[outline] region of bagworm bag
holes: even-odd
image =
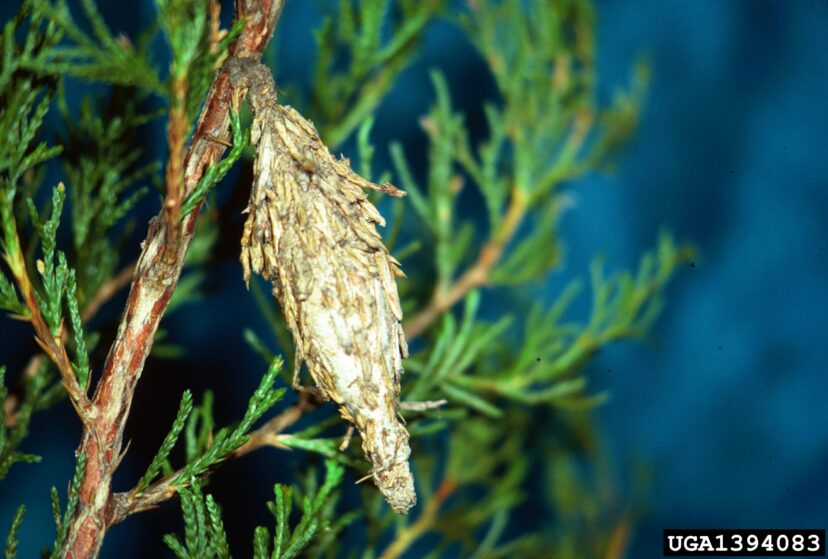
[[[333,158],[312,124],[290,107],[278,105],[271,73],[263,65],[245,69],[247,92],[255,113],[250,140],[256,145],[255,173],[242,240],[241,260],[247,282],[252,271],[271,281],[296,345],[296,376],[303,362],[323,395],[339,404],[340,414],[358,428],[365,456],[373,465],[371,476],[395,512],[404,514],[417,502],[409,466],[409,436],[398,416],[400,379],[407,350],[401,322],[402,317],[395,277],[402,275],[398,262],[388,253],[375,226],[385,221],[363,192],[367,188],[402,197],[404,193],[390,185],[374,185],[352,171],[347,160]]]

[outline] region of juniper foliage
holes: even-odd
[[[178,558],[232,556],[218,501],[204,491],[213,470],[261,445],[293,450],[284,460],[305,458],[306,477],[275,486],[273,500],[265,503],[275,524],[250,533],[255,558],[530,557],[617,557],[617,534],[629,528],[631,508],[606,500],[606,462],[591,422],[591,410],[606,398],[590,390],[587,363],[603,346],[623,340],[646,338],[661,309],[666,285],[694,250],[663,233],[635,270],[609,273],[599,257],[589,269],[590,314],[578,321],[570,307],[585,289],[576,278],[551,306],[535,302],[524,315],[482,313],[488,301],[506,295],[519,302],[561,265],[560,218],[580,177],[609,167],[636,126],[646,89],[647,66],[635,65],[630,82],[607,107],[597,103],[593,7],[583,0],[474,0],[460,8],[445,0],[343,0],[333,4],[315,35],[318,47],[309,92],[276,78],[332,150],[353,138],[357,170],[372,181],[375,152],[387,152],[393,167],[380,174],[405,190],[409,196],[389,203],[384,242],[411,277],[399,281],[407,337],[412,341],[401,389],[420,504],[407,518],[396,518],[369,483],[345,499],[343,484],[358,480],[369,468],[354,445],[342,451],[339,419],[319,413],[297,426],[296,419],[320,404],[304,396],[293,406],[283,399],[294,357],[284,318],[261,284],[253,282],[250,290],[271,332],[243,332],[252,349],[270,364],[238,423],[218,429],[213,416],[214,395],[207,391],[196,406],[191,391],[184,392],[169,432],[126,498],[133,506],[124,517],[177,493],[183,520],[183,538],[169,533],[163,540]],[[28,431],[37,413],[68,398],[82,416],[84,398],[95,385],[109,336],[94,315],[111,296],[129,283],[133,264],[122,259],[139,207],[164,180],[164,166],[140,139],[165,118],[191,130],[216,70],[245,23],[220,30],[217,3],[204,0],[156,0],[157,18],[135,41],[112,32],[92,0],[81,0],[76,14],[66,0],[23,0],[0,34],[0,255],[0,308],[8,318],[31,322],[39,347],[22,372],[0,370],[0,476],[41,458],[25,451]],[[472,137],[441,70],[432,71],[433,103],[421,123],[428,145],[426,169],[413,168],[401,144],[372,146],[373,115],[415,56],[427,30],[438,21],[461,28],[488,67],[497,89],[497,98],[481,101],[487,124],[485,138]],[[230,167],[248,165],[248,120],[232,111],[233,143],[226,157],[212,165],[182,204],[180,217],[202,210],[183,275],[168,312],[198,298],[219,237],[216,209],[201,206],[215,188],[250,188],[226,180]],[[75,507],[85,456],[80,453],[63,508],[57,490],[50,492],[57,531],[50,554],[60,556]],[[4,555],[15,558],[20,534],[44,529],[24,523],[25,504],[12,517]],[[462,190],[471,188],[484,200],[485,216],[466,216],[459,203]],[[98,84],[80,107],[70,107],[65,98],[66,86]],[[521,507],[530,499],[551,521],[541,526],[521,522]],[[156,334],[155,354],[185,358],[180,349],[165,343],[163,330]],[[44,133],[44,121],[54,117],[63,121],[56,138]],[[169,46],[168,61],[160,62],[156,46],[161,39]],[[63,177],[56,186],[43,180],[49,171]],[[444,399],[444,406],[417,405]]]

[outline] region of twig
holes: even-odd
[[[412,318],[406,321],[404,327],[406,338],[410,340],[422,334],[435,320],[461,300],[471,291],[488,283],[490,272],[499,261],[506,247],[529,209],[527,197],[523,190],[514,189],[510,203],[501,226],[490,238],[482,248],[475,263],[465,271],[455,283],[445,290],[436,290],[429,304]]]
[[[416,521],[402,528],[379,559],[395,559],[399,557],[420,537],[434,526],[438,519],[439,510],[444,501],[455,492],[458,487],[456,483],[449,479],[444,479],[431,499],[426,503],[422,512]]]
[[[74,558],[97,557],[108,528],[113,524],[116,506],[111,491],[112,477],[122,456],[123,433],[136,386],[151,348],[155,333],[178,281],[187,249],[192,238],[198,212],[198,208],[183,219],[175,246],[167,246],[169,227],[179,227],[179,223],[170,223],[168,212],[163,211],[151,221],[136,268],[125,310],[118,333],[109,353],[93,399],[94,419],[85,426],[78,452],[87,456],[81,478],[78,506],[69,526],[63,556]],[[274,29],[284,0],[237,0],[237,18],[245,17],[246,26],[231,48],[229,58],[218,72],[206,99],[189,149],[182,165],[184,194],[192,190],[207,167],[219,160],[225,149],[223,145],[206,139],[207,134],[227,139],[230,126],[229,108],[241,100],[232,86],[225,65],[235,59],[258,60]]]
[[[435,400],[413,402],[400,402],[400,409],[402,410],[423,412],[424,411],[438,409],[447,404],[449,400],[443,399]]]
[[[323,401],[309,393],[303,391],[297,404],[288,408],[270,420],[257,430],[251,433],[246,443],[231,454],[233,458],[241,457],[265,446],[273,446],[280,447],[279,437],[283,431],[295,423],[305,414],[318,407]]]
[[[6,239],[8,246],[6,250],[6,261],[13,276],[30,315],[29,319],[35,331],[35,340],[44,352],[56,365],[68,395],[79,416],[85,424],[90,423],[92,416],[92,407],[86,393],[81,387],[63,342],[63,328],[62,323],[57,329],[57,335],[53,335],[52,330],[46,322],[40,310],[34,286],[32,285],[17,233],[17,228],[12,216],[10,229],[13,233],[11,238]],[[62,182],[58,188],[63,188]]]
[[[173,263],[176,258],[182,228],[180,220],[184,189],[184,157],[188,123],[186,111],[186,102],[188,81],[186,71],[172,77],[171,106],[167,131],[169,154],[166,172],[166,183],[167,193],[164,205],[164,212],[166,224],[166,237],[163,257],[167,263]]]
[[[283,447],[280,443],[280,437],[284,430],[294,424],[306,413],[316,408],[321,402],[312,398],[306,393],[301,393],[299,403],[286,409],[249,435],[248,441],[231,454],[228,458],[238,458],[263,447]],[[131,492],[113,494],[114,510],[111,524],[115,524],[136,513],[155,508],[161,503],[173,497],[182,484],[176,482],[184,470],[179,470],[151,484],[138,495]]]
[[[131,263],[102,285],[94,296],[88,301],[81,314],[83,322],[88,322],[106,302],[124,287],[130,283],[135,267],[135,263]],[[20,393],[12,393],[4,400],[5,422],[6,427],[11,427],[17,422],[17,406],[20,400]],[[30,378],[37,374],[43,358],[43,354],[38,354],[31,357],[24,370],[21,379],[21,386]]]
[[[266,447],[287,448],[282,442],[283,438],[289,436],[284,434],[285,430],[296,423],[304,415],[320,406],[324,401],[308,392],[300,392],[299,402],[281,412],[249,435],[247,442],[230,454],[227,458],[240,458],[256,450]],[[133,514],[154,508],[163,502],[173,497],[180,486],[175,483],[184,470],[179,470],[151,484],[138,495],[131,491],[113,495],[114,507],[113,524],[120,522]],[[401,403],[401,408],[413,411],[422,411],[438,408],[447,402],[444,400],[430,402],[417,402]]]

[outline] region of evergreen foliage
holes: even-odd
[[[323,484],[318,489],[313,472],[305,481],[303,491],[279,484],[274,487],[274,500],[267,503],[268,509],[274,517],[276,523],[271,540],[270,531],[262,525],[256,528],[254,536],[254,558],[259,559],[292,559],[300,555],[317,533],[336,532],[342,529],[341,518],[333,528],[334,506],[337,501],[334,491],[341,482],[345,469],[335,461],[329,460],[324,463],[326,471]],[[289,524],[294,501],[300,505],[301,516],[297,524],[291,529]],[[333,541],[329,538],[327,544]],[[317,551],[322,548],[318,546]]]
[[[211,495],[203,496],[199,481],[193,480],[188,486],[179,490],[180,500],[185,529],[185,537],[183,543],[173,534],[164,535],[164,541],[179,559],[224,559],[230,557],[229,548],[220,513],[220,509]]]
[[[610,557],[618,530],[629,530],[629,509],[605,502],[598,486],[605,467],[589,414],[606,396],[589,390],[587,363],[602,348],[617,341],[646,338],[663,305],[669,280],[695,253],[664,232],[634,270],[608,273],[601,257],[589,269],[590,313],[578,321],[571,308],[584,289],[577,278],[550,304],[526,301],[528,292],[561,265],[560,215],[569,207],[574,183],[587,173],[609,168],[637,123],[646,88],[647,66],[635,66],[630,84],[606,107],[597,103],[593,7],[583,0],[472,0],[460,11],[445,0],[340,0],[316,31],[317,57],[304,110],[331,149],[354,137],[358,170],[370,181],[375,151],[387,152],[394,168],[382,174],[409,194],[388,204],[385,244],[411,277],[400,281],[406,333],[414,350],[405,363],[402,392],[420,504],[407,518],[395,518],[369,483],[360,487],[358,504],[341,496],[340,485],[358,480],[369,468],[354,444],[343,451],[339,419],[322,415],[296,428],[297,418],[322,404],[306,393],[294,405],[282,400],[294,369],[291,340],[280,312],[262,286],[253,281],[250,290],[271,332],[244,331],[251,348],[270,364],[239,422],[218,429],[213,415],[214,393],[206,392],[197,406],[190,390],[184,392],[168,433],[132,491],[112,495],[118,522],[177,494],[183,518],[183,536],[168,534],[163,540],[178,558],[229,558],[232,552],[217,501],[204,490],[215,467],[266,445],[307,454],[308,475],[276,485],[267,506],[275,522],[251,533],[255,558],[533,557]],[[199,210],[214,188],[249,188],[225,183],[231,167],[244,165],[250,130],[235,106],[228,114],[233,137],[225,157],[209,165],[193,189],[184,191],[183,153],[215,74],[246,22],[220,31],[217,4],[206,0],[156,0],[157,20],[134,42],[111,31],[92,0],[79,0],[83,20],[74,19],[67,0],[23,0],[18,13],[1,27],[0,50],[0,308],[7,318],[30,322],[40,349],[19,374],[0,366],[0,482],[14,465],[41,460],[24,451],[32,417],[68,396],[82,423],[90,423],[89,406],[111,339],[94,317],[103,304],[131,281],[134,264],[122,259],[141,202],[155,188],[179,189],[178,224]],[[480,102],[488,124],[484,139],[472,138],[441,70],[430,73],[435,99],[421,124],[428,143],[427,170],[413,168],[401,144],[374,146],[371,142],[373,115],[417,53],[427,28],[440,18],[461,28],[491,71],[498,97]],[[198,219],[182,276],[167,312],[197,298],[218,238],[216,213],[208,208]],[[77,508],[86,456],[80,452],[63,509],[56,488],[51,493],[56,532],[50,556],[61,556]],[[148,126],[167,118],[169,158],[165,168],[140,140]],[[66,84],[105,83],[107,93],[70,108],[65,97]],[[544,526],[520,522],[521,507],[540,485],[544,494],[531,497],[551,521]],[[529,310],[524,316],[483,312],[488,301],[507,295]],[[9,526],[4,557],[15,558],[26,509],[21,503]],[[461,211],[460,192],[471,187],[483,201],[486,215],[479,219]],[[61,118],[60,135],[47,139],[43,125],[50,113]],[[155,355],[182,355],[157,332]],[[169,58],[160,64],[156,44],[161,37],[169,47]],[[55,187],[43,181],[48,169],[63,177]]]

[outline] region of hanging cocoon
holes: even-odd
[[[246,282],[254,271],[270,281],[295,342],[297,378],[303,362],[323,396],[337,403],[342,417],[354,424],[361,437],[363,452],[372,465],[371,477],[395,512],[404,514],[417,502],[409,465],[409,436],[398,415],[402,359],[408,356],[395,277],[403,275],[396,260],[387,251],[375,226],[385,224],[381,215],[367,199],[364,189],[378,190],[397,197],[405,194],[389,184],[376,185],[355,174],[346,159],[334,159],[312,124],[291,107],[278,105],[270,72],[262,65],[244,68],[245,85],[255,114],[250,137],[256,148],[253,183],[241,245],[241,258]]]

